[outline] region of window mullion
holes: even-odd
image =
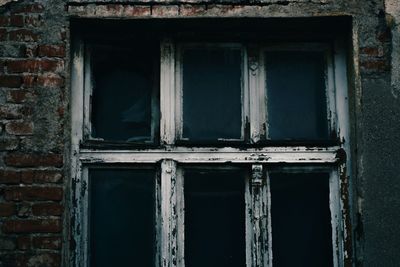
[[[259,47],[251,44],[248,48],[248,80],[250,99],[250,137],[253,144],[265,138],[266,135],[265,130],[266,132],[265,109],[265,69],[263,61],[263,56]]]
[[[270,210],[269,184],[264,172],[262,164],[252,165],[252,174],[249,187],[250,189],[250,205],[248,206],[251,210],[245,214],[251,217],[246,220],[251,223],[249,228],[248,226],[247,239],[248,248],[247,250],[248,264],[254,267],[265,266],[263,267],[272,266],[271,237],[271,229],[269,209]]]
[[[166,39],[161,42],[160,55],[160,109],[161,113],[160,122],[160,138],[162,144],[174,144],[175,140],[176,125],[175,120],[176,95],[175,86],[175,50],[173,42],[169,39]]]
[[[184,222],[178,221],[183,218],[183,209],[182,205],[183,199],[182,175],[178,175],[176,162],[172,160],[167,159],[162,161],[161,166],[161,243],[161,266],[167,267],[176,266],[183,266],[182,250],[181,246],[183,245],[182,235],[179,224]]]

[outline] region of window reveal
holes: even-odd
[[[294,262],[308,266],[342,266],[344,261],[343,248],[343,226],[337,160],[338,146],[330,133],[347,127],[336,113],[337,90],[347,90],[335,88],[334,57],[328,45],[309,43],[286,43],[282,45],[223,43],[187,43],[164,39],[160,45],[159,80],[154,61],[154,45],[143,44],[139,46],[86,44],[87,48],[84,53],[82,40],[77,44],[73,73],[74,105],[84,112],[74,112],[73,150],[77,153],[73,170],[78,183],[75,196],[80,233],[76,238],[78,245],[75,265],[92,266],[110,262],[118,257],[123,266],[131,261],[117,255],[131,249],[146,266],[291,266]],[[121,253],[111,241],[128,224],[134,229],[126,233],[127,243]],[[114,213],[113,219],[103,217],[101,212]],[[105,241],[104,232],[110,232],[111,243]],[[78,67],[82,65],[86,66],[86,77]],[[317,146],[321,140],[329,145]],[[311,253],[318,250],[318,258]],[[278,146],[283,140],[287,146]],[[147,146],[160,143],[159,147]],[[135,149],[131,144],[142,146]]]

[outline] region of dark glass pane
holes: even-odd
[[[183,137],[193,141],[215,141],[219,138],[230,139],[241,139],[241,51],[232,49],[214,48],[212,49],[188,49],[183,52]]]
[[[95,169],[91,169],[90,174],[90,260],[91,266],[101,267],[120,266],[154,266],[154,203],[154,194],[155,172],[151,170]]]
[[[185,262],[187,267],[203,266],[214,267],[220,267],[225,266],[230,267],[241,266],[245,266],[245,210],[244,187],[245,175],[243,171],[237,170],[233,171],[211,170],[207,171],[191,170],[185,170],[185,181],[184,185],[185,197]]]
[[[332,248],[332,238],[331,219],[329,205],[329,173],[273,173],[270,175],[271,181],[271,201],[272,235],[273,263],[274,267],[298,266],[311,267],[328,267],[333,265]]]
[[[131,47],[118,45],[112,46],[102,46],[98,45],[93,48],[92,55],[93,82],[94,86],[92,104],[92,137],[101,138],[112,141],[141,141],[150,140],[151,136],[151,126],[152,116],[151,101],[153,88],[155,84],[155,77],[153,60],[154,56],[157,52],[156,48],[150,45],[141,47],[132,45]]]
[[[317,52],[296,51],[282,52],[266,52],[267,98],[268,121],[269,127],[269,138],[274,140],[295,139],[312,139],[316,140],[321,139],[326,139],[328,135],[327,107],[325,89],[325,71],[324,54]]]

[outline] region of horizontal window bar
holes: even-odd
[[[95,150],[97,151],[85,150],[80,151],[79,159],[84,163],[128,163],[132,162],[141,163],[146,163],[157,162],[163,159],[170,159],[182,163],[259,163],[334,163],[339,160],[338,153],[339,147],[320,148],[314,147],[278,147],[254,149],[222,148],[196,148],[174,147],[175,148],[157,149],[152,149],[136,151],[126,151],[128,150],[113,151]]]

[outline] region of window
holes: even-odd
[[[76,243],[74,266],[265,266],[343,266],[346,259],[346,213],[343,208],[348,201],[341,175],[348,161],[341,156],[349,148],[339,140],[348,136],[346,64],[343,48],[337,39],[285,40],[233,36],[220,38],[169,33],[148,35],[141,33],[132,37],[78,37],[74,43],[72,78],[72,152],[74,239]]]

